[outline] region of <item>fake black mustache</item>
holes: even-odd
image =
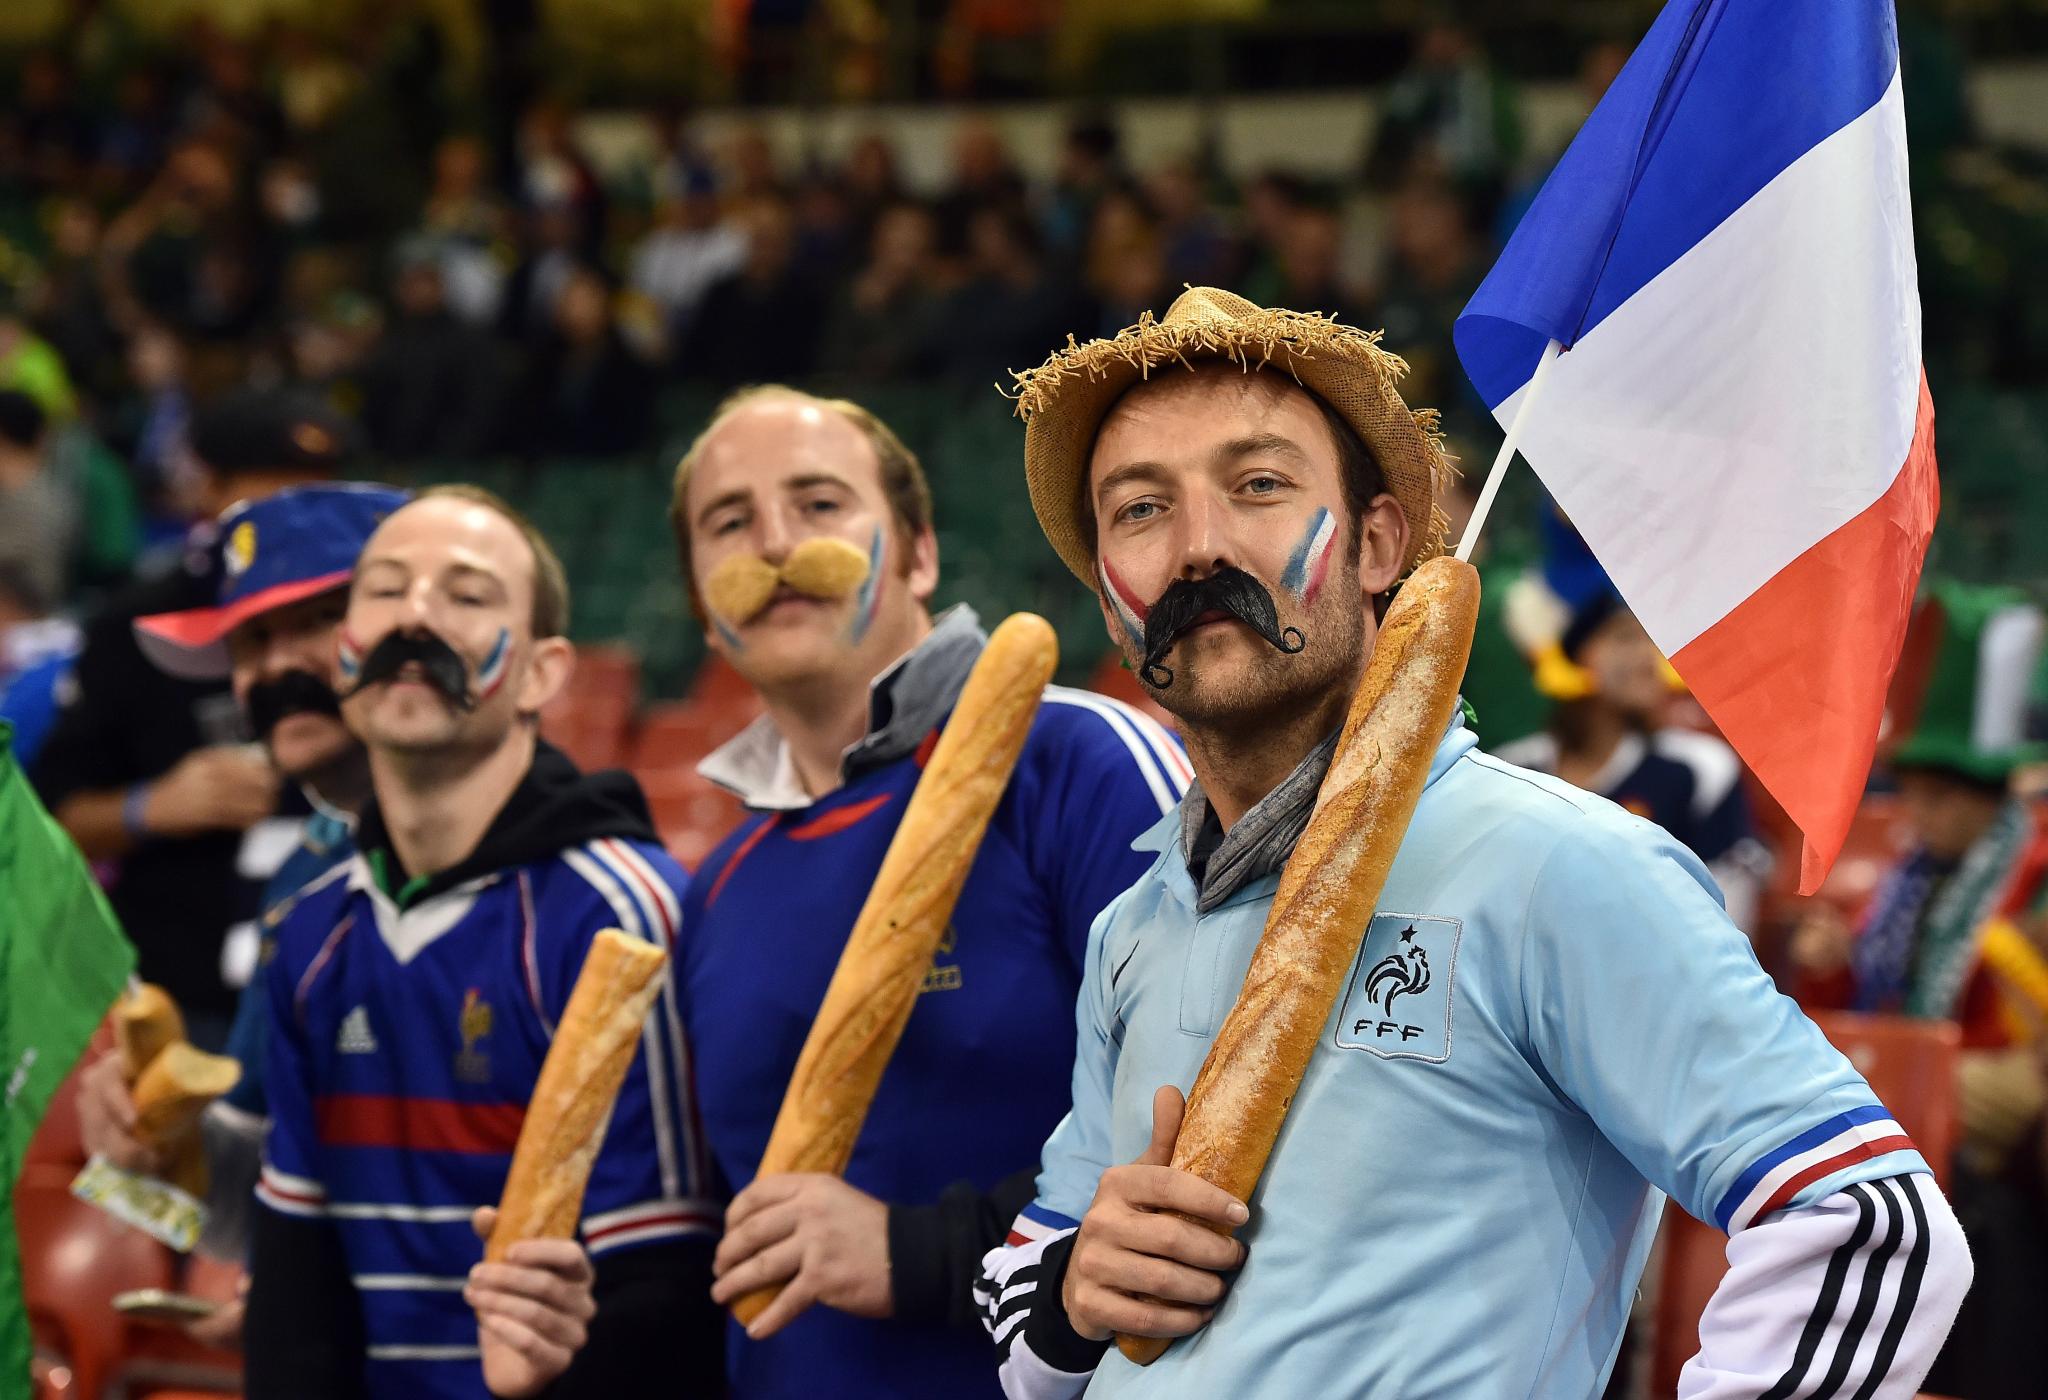
[[[1306,643],[1298,628],[1280,628],[1272,595],[1255,577],[1231,566],[1200,580],[1175,580],[1152,607],[1145,620],[1143,661],[1138,670],[1141,678],[1158,690],[1171,686],[1175,673],[1160,662],[1182,634],[1206,613],[1221,611],[1246,624],[1283,654],[1297,654]]]
[[[345,699],[371,686],[391,679],[408,664],[417,664],[424,680],[457,708],[466,712],[474,708],[477,700],[471,689],[469,667],[461,655],[449,644],[430,632],[409,633],[396,630],[386,634],[364,657],[353,685],[341,697]]]
[[[266,739],[279,723],[290,716],[303,713],[339,717],[341,700],[333,688],[316,675],[304,670],[292,670],[272,679],[251,686],[246,702],[248,719],[255,738]]]

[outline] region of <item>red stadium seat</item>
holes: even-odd
[[[640,661],[630,648],[614,645],[586,645],[578,648],[576,668],[568,684],[542,712],[542,735],[562,750],[585,771],[621,766],[627,759],[627,743],[639,696]]]
[[[69,1173],[48,1164],[26,1170],[14,1196],[25,1305],[38,1347],[70,1369],[73,1395],[98,1398],[122,1368],[133,1344],[129,1323],[109,1306],[114,1295],[131,1289],[175,1287],[173,1254],[159,1242],[69,1195]]]
[[[1961,1031],[1952,1023],[1850,1013],[1821,1012],[1812,1017],[1832,1043],[1849,1058],[1919,1148],[1938,1180],[1945,1185],[1956,1133],[1955,1078]],[[1726,1236],[1674,1206],[1665,1211],[1651,1387],[1656,1394],[1674,1394],[1683,1364],[1698,1348],[1698,1319],[1726,1271]]]

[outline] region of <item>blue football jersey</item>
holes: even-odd
[[[278,930],[278,949],[265,972],[270,1007],[270,1127],[258,1197],[268,1208],[334,1225],[361,1305],[368,1343],[364,1377],[370,1394],[482,1400],[476,1319],[459,1291],[482,1249],[468,1222],[477,1206],[497,1204],[539,1071],[591,939],[610,926],[672,947],[679,929],[684,873],[654,843],[607,836],[456,885],[399,907],[360,854],[305,890]],[[718,1229],[719,1215],[691,1100],[688,1052],[672,982],[656,1004],[610,1122],[584,1201],[581,1236],[592,1256]]]
[[[1142,712],[1091,693],[1049,687],[908,1022],[881,1081],[844,1176],[853,1185],[891,1204],[923,1205],[962,1179],[984,1189],[1037,1163],[1045,1136],[1066,1110],[1074,1055],[1072,1008],[1082,981],[1089,927],[1098,912],[1142,872],[1151,858],[1130,849],[1133,838],[1174,809],[1191,771],[1175,740]],[[786,1086],[832,974],[930,752],[935,732],[915,754],[861,774],[804,809],[755,814],[700,866],[688,895],[679,973],[686,1019],[699,1048],[699,1086],[707,1138],[724,1178],[735,1192],[753,1180]],[[742,1400],[791,1397],[974,1397],[1000,1394],[986,1339],[933,1324],[867,1320],[815,1306],[775,1337],[756,1343],[732,1329],[728,1375]]]

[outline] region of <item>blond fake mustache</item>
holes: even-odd
[[[835,537],[815,537],[797,544],[779,568],[757,554],[735,555],[724,560],[711,571],[704,584],[705,602],[714,613],[734,625],[746,623],[766,607],[778,587],[784,585],[810,597],[827,600],[851,596],[869,576],[869,557],[853,544]]]

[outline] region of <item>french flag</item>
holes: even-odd
[[[1925,377],[1893,0],[1671,0],[1568,150],[1454,328],[1458,353],[1475,387],[1505,425],[1532,399],[1521,450],[1694,694],[1806,836],[1800,889],[1811,893],[1838,854],[1863,789],[1938,503],[1932,404]],[[1564,346],[1533,397],[1530,383],[1551,339]]]

